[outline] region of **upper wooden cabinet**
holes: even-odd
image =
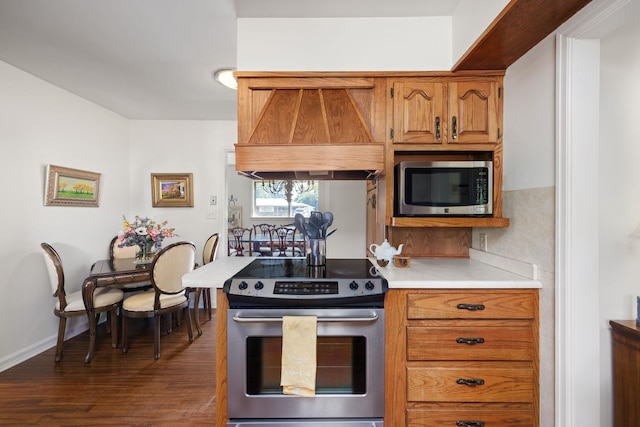
[[[390,96],[392,100],[393,126],[390,131],[390,137],[394,143],[413,143],[440,144],[445,141],[446,136],[443,132],[443,123],[446,119],[446,108],[445,104],[446,96],[446,84],[441,82],[425,81],[421,79],[404,79],[400,80],[390,79]]]
[[[502,101],[502,78],[499,79],[488,79],[470,82],[464,81],[453,81],[448,84],[449,92],[448,100],[449,132],[448,142],[461,144],[468,143],[498,143],[501,137]]]
[[[502,76],[492,77],[454,78],[447,77],[435,78],[407,78],[389,79],[388,83],[391,100],[392,117],[388,120],[393,124],[388,135],[394,144],[430,144],[439,145],[448,150],[457,150],[456,145],[475,144],[497,144],[501,139],[502,116]]]

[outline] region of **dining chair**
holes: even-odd
[[[139,246],[127,246],[119,247],[119,243],[118,236],[115,236],[111,241],[109,247],[109,258],[112,263],[118,263],[118,260],[135,258],[139,250]],[[151,280],[145,281],[127,283],[120,286],[120,288],[125,292],[131,292],[149,289],[151,288]]]
[[[273,229],[274,245],[273,252],[274,256],[285,256],[289,257],[302,256],[300,250],[296,245],[296,229],[289,226],[283,226]]]
[[[189,302],[189,293],[182,286],[182,276],[194,269],[196,250],[194,243],[182,241],[170,245],[162,249],[156,256],[150,265],[152,290],[135,294],[125,298],[122,304],[122,352],[127,353],[129,348],[127,328],[128,318],[154,318],[154,357],[156,361],[160,358],[160,339],[161,319],[162,315],[175,313],[184,308],[188,308]],[[193,342],[193,335],[190,310],[185,310],[187,318],[187,327],[189,342]]]
[[[207,312],[209,321],[212,317],[212,312],[211,289],[207,287],[205,288],[196,288],[192,290],[195,292],[194,307],[194,322],[199,336],[203,335],[199,320],[199,301],[202,294],[203,298],[203,309]],[[218,244],[219,240],[219,233],[215,233],[209,237],[205,243],[203,250],[203,266],[214,261],[217,255]]]
[[[55,249],[47,243],[43,242],[41,246],[53,295],[57,300],[53,313],[59,318],[59,323],[55,357],[55,363],[61,360],[67,318],[87,315],[81,289],[67,295],[65,288],[65,276],[61,258]],[[94,309],[98,318],[102,312],[107,312],[107,321],[111,322],[110,328],[113,349],[117,346],[117,311],[123,299],[123,290],[106,287],[100,287],[95,290],[93,295],[94,303]]]
[[[253,241],[252,239],[253,229],[240,227],[235,227],[229,230],[229,256],[244,256],[244,252],[248,251],[249,256],[253,256]]]
[[[272,224],[263,223],[261,224],[254,224],[253,227],[254,231],[253,235],[255,240],[254,245],[254,251],[259,252],[258,256],[272,256],[272,251],[271,232],[276,226]]]

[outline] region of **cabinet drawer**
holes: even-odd
[[[407,328],[407,360],[411,361],[430,360],[452,360],[456,361],[473,360],[482,360],[529,361],[533,360],[533,333],[531,327],[411,327]]]
[[[533,411],[519,410],[485,410],[481,409],[473,410],[438,411],[430,410],[415,410],[409,409],[407,412],[407,427],[448,427],[455,426],[474,427],[483,425],[486,427],[496,426],[523,427],[534,427]]]
[[[441,402],[532,402],[534,393],[534,376],[532,368],[524,368],[512,367],[508,368],[458,367],[407,367],[407,401]],[[482,382],[476,385],[466,385],[470,382]]]
[[[495,291],[485,290],[478,291],[413,293],[407,295],[407,313],[408,319],[534,319],[535,298],[531,292],[513,292],[506,290]]]

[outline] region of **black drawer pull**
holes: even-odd
[[[481,379],[472,379],[474,378],[469,379],[459,378],[456,382],[457,384],[470,386],[483,385],[485,380]]]
[[[484,421],[475,421],[459,420],[456,422],[456,426],[463,427],[484,427],[485,425]]]
[[[463,338],[461,337],[456,339],[456,342],[460,344],[466,344],[471,345],[480,344],[485,342],[484,338],[478,337],[480,338]]]
[[[459,309],[464,309],[472,311],[476,311],[483,310],[485,309],[485,305],[481,304],[464,304],[462,303],[457,305],[458,310]]]

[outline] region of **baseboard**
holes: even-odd
[[[0,359],[0,372],[7,370],[39,354],[56,346],[57,340],[57,333],[44,339],[16,352],[8,355]],[[82,321],[73,322],[75,326],[71,329],[67,328],[65,335],[65,341],[87,331],[88,329],[88,321],[85,319]],[[53,356],[51,362],[55,363]]]

